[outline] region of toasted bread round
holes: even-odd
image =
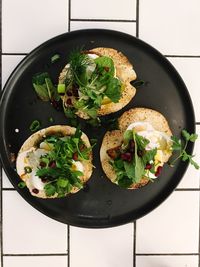
[[[107,150],[115,147],[120,146],[123,140],[123,134],[126,130],[128,126],[132,123],[140,121],[148,122],[156,129],[154,130],[160,131],[166,133],[170,137],[172,134],[167,121],[164,116],[160,113],[154,110],[146,108],[133,108],[123,113],[121,117],[118,119],[119,125],[119,130],[110,131],[106,132],[106,133],[103,139],[100,151],[100,156],[102,167],[107,177],[114,183],[116,183],[116,179],[117,177],[115,172],[111,164],[109,163],[111,159],[107,154]],[[142,177],[139,183],[134,183],[127,189],[136,189],[146,185],[149,181],[146,177]],[[170,156],[169,153],[169,157],[165,159],[168,161]]]
[[[118,120],[120,130],[121,130],[124,132],[130,124],[136,122],[140,121],[144,122],[148,122],[153,126],[155,130],[163,132],[170,136],[172,135],[169,125],[165,117],[160,113],[159,112],[148,108],[138,107],[139,108],[134,108],[127,111],[123,113],[121,117]]]
[[[16,162],[16,168],[19,175],[20,161],[20,154],[29,150],[33,148],[37,148],[39,143],[40,143],[43,138],[50,135],[62,134],[64,136],[69,136],[75,134],[76,130],[76,128],[70,126],[60,125],[54,125],[56,126],[51,126],[38,131],[30,136],[23,144],[20,150],[19,150]],[[88,181],[92,174],[92,167],[93,169],[92,160],[92,154],[91,152],[89,160],[85,160],[81,162],[84,168],[84,175],[80,177],[81,180],[84,184]],[[31,194],[40,198],[55,198],[57,197],[57,193],[50,197],[46,196],[44,190],[39,190],[39,193],[35,194],[32,190],[33,189],[30,185],[29,182],[29,178],[26,173],[25,175],[21,175],[20,177],[26,184]],[[89,140],[85,133],[82,133],[81,139],[82,139],[86,147],[91,147]],[[81,189],[77,187],[73,187],[70,193],[75,193],[77,192]]]
[[[132,65],[129,61],[126,56],[114,49],[113,48],[109,48],[99,47],[100,48],[95,48],[88,51],[89,54],[90,52],[96,54],[100,56],[107,56],[111,58],[113,60],[116,71],[116,77],[120,79],[121,80],[123,84],[123,88],[122,95],[118,103],[109,102],[106,104],[102,104],[100,109],[98,111],[98,115],[101,116],[116,112],[120,110],[129,103],[134,96],[136,92],[136,88],[129,83],[137,78],[137,77]],[[59,77],[59,83],[63,83],[65,78],[68,67],[66,65],[65,67],[62,71]],[[84,119],[89,119],[89,116],[85,113],[81,111],[77,111],[76,114],[80,117]]]

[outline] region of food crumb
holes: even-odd
[[[15,130],[16,133],[19,133],[19,129],[17,127]]]

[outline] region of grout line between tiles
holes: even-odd
[[[199,253],[136,253],[136,256],[199,256]]]
[[[16,191],[16,189],[14,188],[2,188],[2,191]]]
[[[194,124],[199,125],[200,125],[200,122],[197,122]]]
[[[71,19],[71,21],[80,22],[78,21],[83,22],[126,22],[124,23],[129,22],[136,22],[136,20],[131,20],[115,19],[81,19],[73,18],[75,19]]]
[[[70,225],[67,225],[67,231],[68,235],[67,233],[67,238],[68,252],[67,266],[70,267]]]
[[[166,57],[174,57],[177,58],[175,57],[180,58],[200,58],[200,55],[163,55]]]
[[[30,53],[8,53],[4,52],[6,53],[1,53],[2,56],[6,55],[13,56],[25,56],[29,54]]]
[[[72,31],[71,30],[71,0],[68,0],[68,32]]]
[[[27,257],[32,256],[30,257],[35,256],[33,257],[39,256],[43,256],[41,257],[46,256],[66,256],[69,254],[65,253],[41,253],[31,254],[33,253],[29,254],[9,254],[5,253],[7,254],[3,254],[3,256],[7,256],[16,257],[23,256]]]
[[[133,224],[133,229],[134,233],[133,240],[133,267],[136,267],[136,221],[134,221]]]
[[[136,37],[139,37],[139,0],[137,0],[136,3]]]
[[[200,190],[200,188],[176,188],[175,191],[195,191],[199,192]]]

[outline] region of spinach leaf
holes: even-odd
[[[124,161],[123,164],[124,162],[124,166],[126,173],[127,176],[129,176],[127,177],[131,179],[131,181],[136,180],[134,179],[135,177],[135,167],[133,163],[134,162],[129,162],[131,163]]]
[[[117,103],[120,99],[122,94],[121,87],[121,83],[119,79],[115,78],[111,78],[111,80],[110,78],[107,84],[107,89],[105,90],[105,94],[112,102]]]
[[[100,57],[99,57],[94,60],[96,64],[98,69],[102,70],[102,72],[105,72],[110,74],[113,78],[115,70],[114,65],[114,63],[112,59],[106,56],[102,56]]]

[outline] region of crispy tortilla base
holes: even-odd
[[[116,75],[122,82],[124,86],[123,87],[122,96],[117,104],[112,102],[102,105],[98,112],[98,115],[103,116],[120,110],[129,103],[134,96],[136,92],[136,89],[129,83],[132,81],[136,79],[137,77],[132,65],[128,60],[126,56],[125,56],[120,52],[112,48],[107,48],[101,47],[97,48],[94,48],[87,52],[96,54],[100,56],[107,56],[113,59],[114,65],[116,69]],[[62,71],[59,77],[59,83],[63,83],[66,73],[67,69],[65,65],[65,67]],[[89,119],[89,116],[85,113],[79,110],[76,114],[80,117],[84,119]]]
[[[116,183],[116,176],[115,172],[113,168],[109,163],[111,159],[107,154],[107,150],[121,145],[123,138],[123,134],[127,128],[130,124],[135,122],[142,121],[148,122],[157,130],[166,133],[170,137],[172,134],[167,121],[164,116],[160,113],[154,110],[145,108],[133,108],[123,113],[122,116],[118,119],[119,125],[120,130],[108,131],[105,135],[103,139],[100,151],[100,156],[102,167],[107,177],[114,183]],[[128,189],[136,189],[146,185],[149,181],[146,177],[142,177],[139,183],[135,183],[131,185]]]
[[[18,154],[18,155],[23,152],[27,151],[33,147],[37,147],[38,143],[45,137],[49,135],[55,135],[59,133],[63,135],[64,136],[69,136],[74,134],[76,130],[76,128],[68,126],[62,125],[54,125],[56,126],[51,126],[47,128],[41,130],[33,134],[25,141],[20,150]],[[88,181],[92,174],[92,167],[93,169],[92,160],[92,154],[91,152],[89,160],[81,161],[83,165],[84,169],[84,174],[80,179],[85,183]],[[20,177],[26,184],[31,194],[37,197],[42,198],[56,198],[57,194],[54,195],[50,197],[46,196],[44,190],[40,190],[38,194],[33,193],[29,187],[28,179],[27,175],[24,175]],[[89,140],[86,134],[82,133],[81,139],[82,139],[86,146],[87,147],[91,147]],[[76,187],[73,187],[70,193],[75,193],[79,191],[80,189]],[[16,164],[16,168],[18,171],[18,164],[19,166],[18,158],[20,157],[17,157]]]

